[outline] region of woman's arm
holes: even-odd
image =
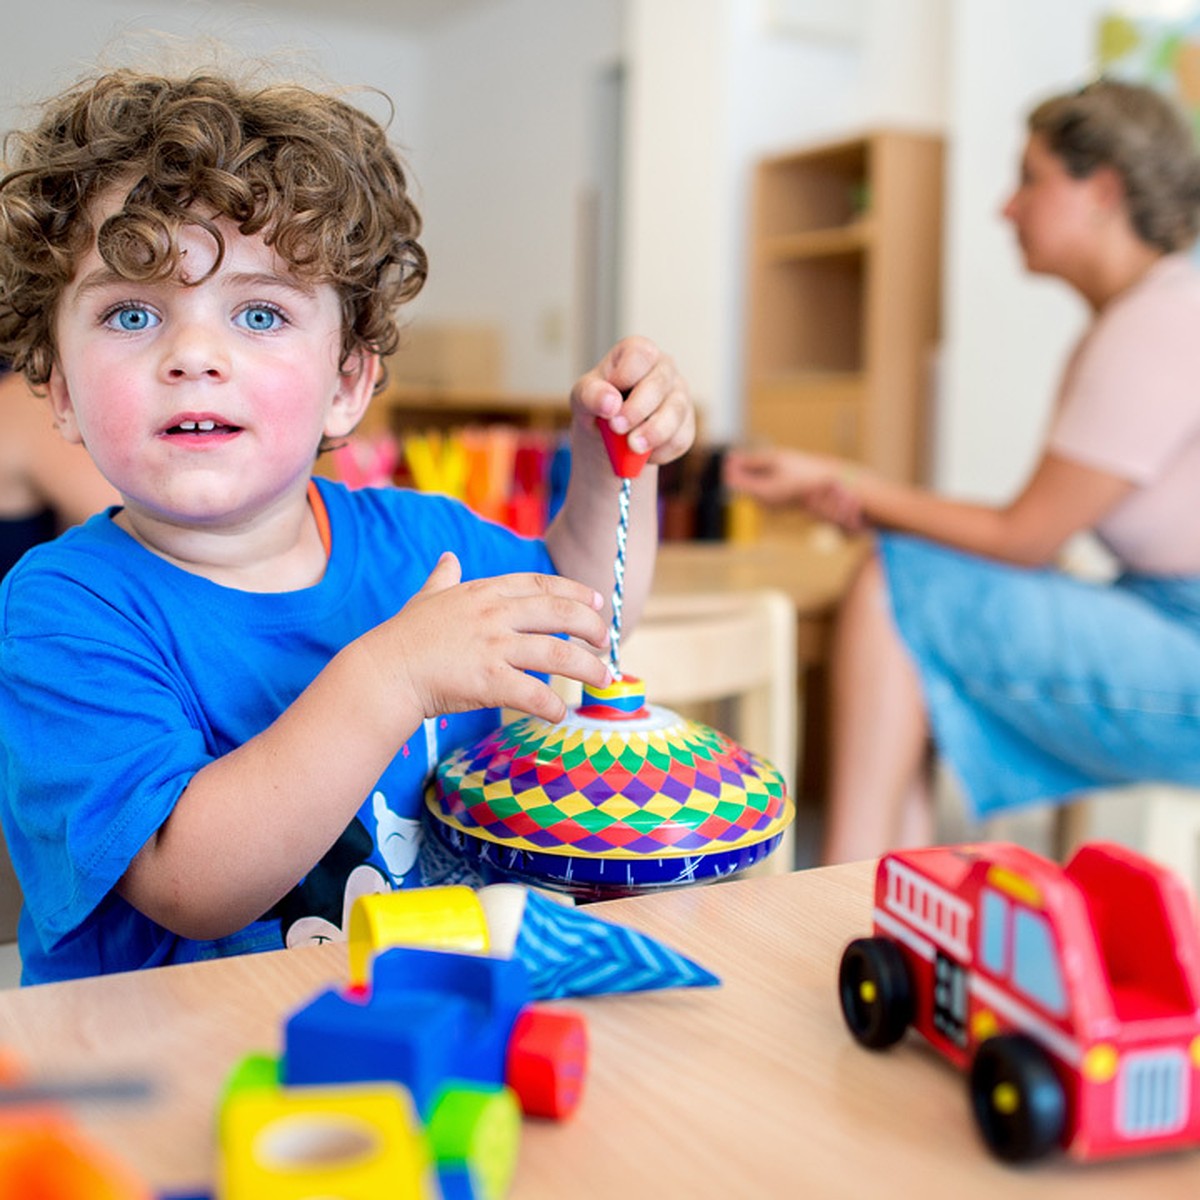
[[[1006,506],[994,506],[950,500],[920,488],[894,483],[843,460],[785,450],[730,453],[725,474],[729,485],[768,504],[798,504],[822,519],[830,519],[850,530],[869,524],[922,536],[954,548],[1021,565],[1036,566],[1050,563],[1072,535],[1092,528],[1136,486],[1131,481],[1050,453],[1044,453],[1020,494]]]

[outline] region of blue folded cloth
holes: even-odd
[[[534,891],[528,893],[513,956],[526,967],[534,999],[630,992],[679,987],[717,986],[720,978],[648,935],[599,919],[582,910],[558,903]]]

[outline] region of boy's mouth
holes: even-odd
[[[214,419],[184,419],[166,428],[164,432],[169,436],[190,435],[226,435],[239,432],[240,427]]]

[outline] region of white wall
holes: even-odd
[[[621,332],[649,335],[674,355],[699,398],[711,405],[718,396],[730,340],[721,298],[736,284],[730,274],[729,192],[725,169],[731,84],[725,46],[728,7],[724,0],[630,0],[625,33],[627,82],[626,158],[623,227],[624,247],[622,289],[618,303]]]
[[[715,440],[738,436],[741,420],[748,203],[753,163],[763,154],[884,124],[940,129],[945,120],[945,45],[949,0],[862,0],[862,21],[844,39],[816,36],[802,26],[785,33],[768,21],[768,0],[628,0],[625,51],[630,76],[625,276],[622,316],[624,329],[652,335],[675,354],[705,410],[705,432]],[[807,5],[793,2],[786,7],[800,13]]]
[[[506,329],[507,383],[518,391],[564,392],[578,373],[575,342],[580,204],[591,173],[592,107],[598,74],[620,60],[620,0],[501,0],[432,34],[427,41],[427,143],[418,162],[431,266],[426,292],[418,301],[421,316],[498,324]]]
[[[266,10],[253,5],[202,0],[176,4],[167,0],[56,0],[53,5],[22,4],[5,6],[5,67],[0,79],[0,124],[5,130],[26,120],[29,105],[99,67],[125,64],[132,57],[151,67],[170,51],[171,41],[156,38],[151,31],[162,31],[178,44],[200,45],[211,38],[240,54],[275,58],[284,72],[301,72],[321,81],[378,88],[392,96],[397,114],[391,130],[399,144],[419,143],[425,94],[424,55],[420,41],[390,29],[332,18],[280,19],[278,9]],[[386,117],[386,107],[370,99],[363,103],[375,116]]]
[[[1050,93],[1084,82],[1092,69],[1096,18],[1112,4],[1097,0],[955,0],[950,39],[951,86],[942,380],[935,434],[935,482],[958,495],[995,501],[1011,496],[1031,467],[1050,409],[1059,370],[1086,317],[1082,304],[1061,283],[1025,276],[1012,235],[998,213],[1014,184],[1024,135],[1024,117],[1033,102]]]
[[[737,435],[740,425],[747,204],[753,162],[764,153],[881,125],[944,130],[947,140],[944,328],[933,438],[935,484],[959,494],[992,500],[1009,496],[1025,476],[1039,443],[1064,355],[1085,319],[1082,307],[1063,285],[1025,276],[999,209],[1014,183],[1027,109],[1035,99],[1089,77],[1098,15],[1112,5],[1104,0],[861,0],[857,6],[816,0],[630,0],[626,45],[631,74],[629,241],[624,316],[626,327],[655,335],[677,355],[707,411],[707,432],[716,439]],[[794,14],[856,11],[861,18],[843,39],[822,38],[799,25],[791,37],[774,30],[764,16],[771,7]]]

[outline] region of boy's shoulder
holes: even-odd
[[[8,633],[15,619],[24,627],[30,614],[40,614],[50,623],[67,623],[85,598],[114,597],[138,589],[149,554],[111,521],[111,510],[94,515],[85,522],[28,551],[6,575],[0,587],[0,633]]]
[[[136,542],[121,530],[112,520],[113,508],[94,515],[82,523],[71,527],[57,536],[32,548],[17,562],[5,578],[6,585],[17,583],[25,586],[46,576],[65,574],[77,578],[82,583],[95,576],[109,573],[124,574],[140,549]]]

